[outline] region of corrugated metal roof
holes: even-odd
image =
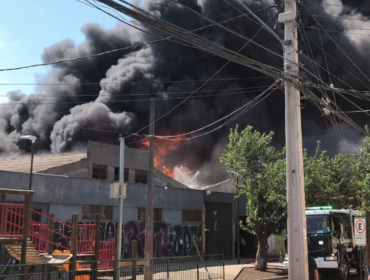
[[[34,173],[41,172],[49,169],[61,166],[80,161],[81,160],[87,158],[86,153],[66,153],[62,154],[44,154],[40,155],[36,154],[34,155],[33,170]],[[29,154],[27,155],[23,155],[4,157],[0,157],[0,170],[7,171],[22,172],[26,173],[30,172],[30,168],[31,158]]]

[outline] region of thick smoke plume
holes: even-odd
[[[0,115],[0,153],[11,153],[29,149],[29,143],[19,142],[19,134],[32,134],[38,137],[37,150],[49,150],[53,152],[65,152],[90,140],[116,143],[117,134],[97,130],[132,132],[148,124],[149,104],[146,100],[153,96],[160,98],[156,105],[156,115],[160,117],[179,102],[171,97],[186,95],[172,93],[193,91],[202,84],[199,80],[207,79],[224,64],[225,60],[195,49],[165,41],[94,58],[55,65],[47,75],[36,82],[43,84],[53,84],[36,87],[32,95],[15,91],[9,93],[10,104],[1,108]],[[226,145],[229,129],[239,123],[241,128],[249,124],[262,131],[276,131],[276,146],[284,146],[284,96],[281,90],[276,90],[271,96],[236,121],[215,132],[188,142],[180,142],[177,149],[171,149],[162,160],[166,167],[177,167],[174,174],[182,181],[188,180],[187,174],[194,174],[192,185],[215,183],[224,179],[228,175],[217,159]],[[208,124],[229,113],[255,97],[257,93],[246,92],[242,94],[222,95],[231,89],[270,86],[274,80],[267,78],[255,78],[263,75],[241,66],[230,63],[203,90],[219,90],[213,93],[221,95],[205,98],[192,98],[167,117],[156,123],[156,135],[172,135],[193,130]],[[333,38],[362,70],[366,75],[370,75],[368,48],[370,37],[370,1],[341,0],[323,0],[319,1],[303,1],[327,30],[336,31],[329,33]],[[158,37],[118,24],[115,28],[106,30],[95,24],[88,24],[81,29],[85,36],[85,42],[77,46],[72,41],[67,39],[46,48],[42,55],[43,62],[47,62],[89,55],[152,40]],[[354,146],[346,143],[353,142],[357,146],[361,137],[346,126],[332,124],[324,120],[323,114],[303,100],[302,104],[304,145],[310,149],[314,148],[316,140],[323,139],[323,148],[334,154],[341,148],[347,150]],[[327,52],[345,67],[340,67],[333,59],[326,57],[330,72],[358,90],[365,90],[370,83],[364,79],[324,32],[318,33],[316,21],[300,6],[301,18],[304,27],[299,29],[317,44],[310,43],[312,53],[319,64],[325,66],[324,52],[320,49],[321,41]],[[147,0],[142,6],[153,14],[188,30],[196,29],[209,23],[196,16],[170,0]],[[239,12],[223,0],[181,0],[185,4],[218,22],[238,16]],[[276,3],[272,0],[243,0],[254,12],[271,6],[257,14],[282,37],[284,27],[277,23],[277,10],[271,7]],[[236,52],[247,42],[216,27],[202,29],[197,33]],[[261,27],[246,17],[240,17],[226,23],[227,27],[251,39]],[[276,67],[282,67],[282,60],[250,43],[241,53],[247,56]],[[254,39],[259,43],[282,54],[281,46],[272,35],[263,30]],[[319,74],[324,81],[343,88],[343,86],[332,77],[319,68]],[[303,54],[308,54],[302,39],[299,46],[304,51],[299,60],[313,72],[312,65]],[[344,109],[354,109],[348,102],[338,98],[337,102]],[[357,116],[356,121],[363,126],[367,120]],[[236,1],[230,0],[239,9],[243,9]],[[166,145],[166,141],[158,141],[157,145]],[[195,97],[207,94],[201,91]],[[352,136],[347,140],[343,140],[346,135]],[[352,34],[361,32],[364,36]],[[360,19],[355,21],[347,18]]]

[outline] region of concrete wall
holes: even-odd
[[[57,219],[63,221],[70,220],[73,214],[77,213],[81,218],[83,205],[96,205],[113,206],[113,220],[117,221],[119,216],[118,204],[118,200],[109,198],[111,181],[82,178],[71,178],[67,176],[63,176],[46,174],[34,174],[33,189],[35,191],[34,200],[34,208],[42,209],[43,214],[54,214]],[[225,203],[235,203],[234,194],[217,193],[213,193],[206,195],[204,191],[197,190],[165,187],[163,185],[154,187],[154,208],[162,208],[162,221],[157,225],[167,224],[168,232],[168,236],[174,234],[173,231],[179,224],[182,234],[186,234],[190,230],[196,230],[197,236],[201,237],[201,228],[199,222],[182,224],[182,210],[203,210],[204,201],[220,202]],[[123,219],[124,223],[134,223],[138,229],[143,230],[138,221],[138,207],[146,207],[146,192],[147,186],[143,184],[128,183],[127,188],[127,197],[124,201]],[[12,189],[28,189],[29,175],[30,174],[6,171],[0,171],[0,187]],[[23,197],[18,197],[10,195],[6,197],[8,201],[22,201]],[[232,226],[233,215],[230,216],[230,223]],[[177,245],[172,244],[173,248],[177,248]],[[229,245],[233,247],[233,242]]]
[[[92,170],[92,163],[119,167],[119,146],[110,145],[101,143],[93,142],[89,142],[87,149],[87,155],[89,159],[89,169]],[[136,169],[141,170],[148,170],[149,160],[148,155],[148,151],[129,148],[125,147],[125,160],[124,164],[126,168]]]
[[[54,214],[56,219],[63,221],[72,219],[72,215],[74,214],[78,214],[80,219],[82,216],[82,205],[74,204],[64,204],[50,203],[49,208],[49,214]]]
[[[40,203],[60,204],[67,208],[71,205],[71,209],[67,212],[78,212],[78,210],[73,208],[76,205],[98,205],[117,206],[117,200],[109,198],[110,182],[104,180],[100,180],[77,178],[70,178],[65,176],[61,176],[42,174],[34,174],[33,179],[33,190],[35,190],[34,201]],[[186,189],[168,188],[160,186],[155,186],[154,191],[154,208],[202,210],[203,202],[203,195],[202,191]],[[6,171],[0,171],[0,177],[1,187],[15,189],[27,189],[28,185],[29,175],[30,174]],[[146,207],[146,185],[142,184],[131,184],[129,183],[127,187],[127,198],[124,202],[125,207]],[[19,201],[23,199],[22,197],[8,196],[9,200]],[[63,214],[67,211],[59,208]]]
[[[182,222],[182,210],[176,209],[168,209],[164,208],[162,211],[162,220],[168,223],[173,224],[181,224]]]

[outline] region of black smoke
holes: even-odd
[[[96,24],[88,24],[81,29],[85,36],[85,42],[76,46],[73,41],[67,39],[44,49],[42,56],[43,62],[49,62],[94,54],[120,48],[127,49],[102,56],[55,65],[48,74],[36,82],[49,85],[36,87],[33,95],[16,92],[9,93],[11,105],[3,106],[0,112],[0,153],[10,153],[29,149],[28,143],[19,142],[19,134],[32,134],[38,136],[37,149],[55,152],[65,152],[90,140],[116,143],[117,135],[106,131],[133,132],[148,124],[149,104],[146,100],[153,96],[160,99],[156,104],[156,116],[163,115],[180,101],[171,97],[187,95],[172,92],[188,92],[196,89],[225,63],[223,59],[199,50],[167,41],[129,48],[136,44],[158,39],[159,33],[148,28],[147,34],[119,23],[115,28],[107,30]],[[284,142],[284,96],[282,90],[276,90],[270,97],[235,121],[215,132],[190,141],[182,142],[162,160],[165,166],[172,167],[183,164],[192,170],[199,170],[198,183],[214,183],[224,179],[226,172],[218,162],[218,156],[227,142],[228,130],[237,123],[242,128],[249,124],[264,132],[272,130],[276,132],[276,146],[282,146]],[[221,95],[231,89],[270,86],[274,80],[267,78],[256,78],[264,75],[230,62],[203,90],[217,90],[220,95],[206,98],[196,98],[207,93],[201,91],[165,118],[156,123],[156,135],[170,135],[187,132],[206,125],[231,112],[255,97],[259,93],[247,92],[243,94]],[[326,29],[336,31],[329,34],[366,74],[370,75],[368,48],[369,36],[350,35],[343,32],[369,25],[369,1],[303,1],[304,5],[315,15]],[[339,50],[325,32],[318,33],[316,20],[300,5],[300,31],[307,35],[311,50],[306,49],[305,43],[300,37],[300,48],[304,51],[299,60],[311,71],[316,71],[305,55],[312,53],[319,64],[326,68],[324,53],[320,48],[321,44],[344,68],[331,58],[326,57],[331,73],[358,90],[366,90],[369,83]],[[343,145],[342,135],[351,135],[351,141],[357,144],[361,137],[346,126],[340,125],[333,126],[318,109],[303,99],[302,104],[302,123],[305,146],[312,150],[316,141],[323,138],[323,147],[333,154]],[[170,0],[147,0],[142,7],[156,15],[189,31],[210,24],[203,19],[191,13]],[[181,0],[188,6],[214,20],[220,22],[241,15],[228,2],[243,10],[235,0]],[[243,0],[251,9],[258,12],[258,16],[283,37],[283,26],[277,22],[277,11],[274,0]],[[237,52],[247,42],[216,27],[208,27],[196,33]],[[241,53],[261,62],[282,68],[282,59],[273,55],[250,43]],[[261,29],[252,19],[241,17],[224,24],[229,28],[250,38]],[[255,38],[256,42],[282,54],[281,46],[271,34],[263,30]],[[327,83],[331,82],[338,87],[346,87],[320,68],[317,74]],[[335,100],[343,109],[354,110],[354,106],[338,96]],[[362,115],[353,117],[362,127],[368,120]],[[357,17],[360,21],[350,22],[347,17]],[[168,145],[163,141],[157,141],[157,145]],[[363,107],[367,104],[354,100]]]

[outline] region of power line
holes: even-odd
[[[327,16],[314,14],[312,13],[313,14],[308,14],[302,13],[302,15],[311,17],[316,18],[324,18],[333,19],[336,17],[331,16]],[[366,22],[365,20],[361,19],[359,19],[347,17],[338,16],[339,19],[344,19],[348,20],[357,21]]]
[[[248,13],[244,13],[234,5],[230,2],[227,0],[222,0],[234,9],[238,11],[238,12],[262,27],[269,33],[273,35],[282,45],[283,48],[283,40],[274,32],[252,11],[242,2],[240,0],[236,0],[244,9],[248,11]],[[272,18],[271,16],[268,22],[270,22]],[[272,6],[268,8],[276,7],[277,6]],[[249,16],[250,15],[254,18],[252,18]]]
[[[351,32],[347,32],[346,29],[335,30],[325,29],[325,31],[332,33],[343,33],[353,35],[355,35],[369,37],[370,35],[370,34],[357,33]],[[319,30],[319,28],[318,27],[310,26],[305,26],[305,28],[313,30]],[[369,30],[370,32],[370,29]]]
[[[270,72],[269,75],[271,76],[271,71],[275,71],[281,73],[280,69],[259,62],[255,60],[236,53],[236,52],[222,46],[203,37],[187,31],[177,26],[159,18],[144,10],[133,5],[126,1],[122,0],[121,2],[127,5],[127,7],[110,0],[97,0],[100,2],[104,3],[109,6],[111,6],[130,17],[145,23],[147,25],[163,33],[172,35],[182,42],[186,42],[192,45],[196,48],[216,55],[248,67],[262,73],[266,74],[263,69],[268,68]],[[225,29],[226,28],[228,32],[235,33],[235,32],[225,27],[219,23],[213,21],[208,18],[204,17],[206,19]],[[274,78],[283,77],[279,75]],[[248,42],[250,39],[245,37]],[[243,36],[237,33],[238,36]],[[259,45],[263,48],[266,47]]]
[[[227,95],[240,94],[257,92],[267,87],[261,87],[261,89],[257,90],[246,91],[228,92],[216,94],[200,95],[192,96],[191,99],[195,99],[211,97],[225,96]],[[54,104],[75,104],[79,105],[88,104],[90,104],[85,101],[65,101],[51,102],[47,102],[41,101],[43,102],[35,102],[33,103],[37,105]],[[148,102],[151,100],[149,99],[125,99],[121,100],[115,100],[104,102],[98,102],[96,101],[92,103],[99,103],[103,104],[110,103],[116,103],[137,102]],[[161,101],[178,100],[185,99],[189,96],[184,96],[180,97],[172,97],[156,98],[157,101]],[[21,103],[14,102],[12,103],[0,103],[0,106],[12,106],[20,104]]]
[[[363,10],[366,11],[370,11],[370,8],[363,7],[351,5],[345,5],[331,4],[323,2],[321,2],[310,0],[306,0],[304,1],[314,3],[320,5],[327,6],[342,7],[340,8],[347,7],[357,9]]]
[[[112,53],[126,50],[144,46],[160,42],[171,39],[174,36],[166,36],[168,37],[163,37],[160,39],[158,39],[146,42],[140,43],[135,44],[131,46],[120,48],[115,49],[95,54],[67,59],[59,60],[51,62],[43,63],[39,63],[28,65],[10,68],[6,68],[0,69],[0,72],[5,71],[11,71],[24,69],[42,66],[46,66],[53,65],[70,62],[73,62],[81,60],[93,58],[103,56]],[[196,32],[213,26],[213,24],[209,24],[207,25],[187,32]],[[242,17],[244,15],[240,15],[223,21],[219,23],[225,23]],[[128,24],[127,22],[123,22],[123,23]],[[111,15],[113,17],[117,19],[116,17]]]
[[[161,119],[169,114],[185,102],[193,95],[198,91],[200,90],[210,81],[227,66],[231,61],[229,60],[224,64],[219,69],[205,81],[197,90],[192,93],[185,99],[181,102],[175,106],[163,115],[156,119],[153,124],[149,124],[149,125],[139,130],[138,132],[143,131],[141,130],[145,129],[151,125],[152,125]],[[242,46],[236,54],[236,55],[240,53],[250,42],[249,40],[245,45]],[[262,29],[261,27],[261,29],[256,32],[256,33],[252,38],[252,40],[259,34]]]
[[[250,39],[228,28],[227,28],[223,25],[215,22],[211,19],[201,14],[193,9],[182,3],[177,0],[173,0],[171,1],[175,2],[193,13],[206,20],[212,23],[230,33],[234,35],[244,39],[261,48],[271,53],[272,54],[284,59],[282,55],[275,52]],[[309,74],[319,80],[323,82],[320,77],[317,77],[317,75],[313,73],[312,73],[307,69],[301,65],[297,65],[298,67],[302,69]],[[127,3],[126,1],[122,0],[121,2]],[[266,29],[265,25],[262,27]],[[238,1],[243,4],[243,3],[238,0],[236,1]],[[129,5],[132,6],[134,5]]]
[[[66,86],[87,85],[101,85],[122,84],[119,82],[89,82],[67,83],[19,83],[15,82],[17,83],[0,83],[0,86],[7,86],[11,85],[28,86],[63,86],[68,85]],[[190,80],[183,80],[163,81],[159,81],[153,80],[155,81],[139,82],[129,82],[129,84],[156,84],[154,85],[161,84],[181,83],[196,82],[203,82],[207,80],[203,79],[198,79],[192,80],[188,79]],[[209,82],[230,81],[235,81],[263,79],[271,79],[271,77],[267,76],[264,77],[260,76],[256,76],[258,77],[236,78],[216,78]]]
[[[278,84],[281,81],[276,81],[263,92],[259,95],[239,108],[225,116],[203,127],[193,131],[186,133],[178,135],[168,136],[160,136],[156,135],[155,137],[159,139],[166,140],[170,140],[168,141],[174,140],[170,138],[180,137],[198,132],[216,124],[228,118],[228,117],[232,117],[221,125],[205,133],[186,139],[183,138],[179,140],[187,140],[197,138],[206,135],[219,129],[223,127],[232,121],[236,119],[246,112],[251,109],[270,95],[275,89],[279,87]],[[150,135],[133,133],[127,133],[129,132],[124,133],[117,131],[107,130],[103,129],[87,128],[83,128],[81,129],[107,133],[122,134],[133,136],[145,137],[143,139],[135,142],[131,142],[131,144],[144,141]],[[264,97],[263,97],[269,90],[271,92]]]
[[[367,110],[360,110],[346,111],[342,111],[336,112],[340,114],[348,113],[352,114],[350,113],[363,113],[370,112],[370,109],[365,109]]]
[[[148,26],[166,34],[175,36],[178,40],[192,45],[197,48],[234,62],[238,64],[246,66],[261,73],[266,74],[275,78],[279,78],[291,82],[299,88],[302,86],[294,80],[300,78],[293,75],[290,77],[285,76],[279,68],[273,67],[239,54],[214,42],[212,42],[205,38],[189,32],[177,26],[159,18],[128,2],[123,0],[120,1],[126,5],[126,7],[111,0],[97,0],[118,10],[126,15],[146,24]],[[355,127],[362,132],[364,130],[347,117],[341,116],[341,118]],[[244,37],[220,24],[216,24],[221,28],[239,37]],[[317,76],[299,64],[299,67],[312,76],[320,80]],[[201,17],[213,23],[214,21],[202,15]],[[321,106],[320,99],[315,99],[316,103]],[[273,52],[276,55],[282,57],[282,56],[268,49],[269,52]],[[314,94],[308,90],[313,97],[317,98]],[[245,37],[247,41],[251,41],[250,39]],[[260,47],[264,48],[266,47],[262,46]]]
[[[349,56],[340,46],[330,35],[324,28],[320,22],[314,17],[315,20],[318,25],[326,34],[329,38],[337,47],[341,52],[351,63],[365,78],[366,79],[370,82],[369,76],[368,78],[365,73],[357,66]],[[303,2],[301,2],[301,4],[312,16],[312,12],[307,8]]]
[[[324,49],[313,39],[309,36],[306,37],[315,45],[323,51],[326,55],[327,56],[339,66],[351,76],[358,81],[363,85],[368,88],[370,87],[367,85],[360,79],[350,71],[349,72],[348,67],[346,67],[340,63],[340,62]],[[352,88],[353,89],[350,85],[332,73],[327,73],[329,74],[337,80],[347,86]],[[324,70],[326,70],[319,64],[318,64],[315,62],[318,67]],[[301,21],[301,25],[303,26],[303,24]],[[303,53],[301,54],[305,56]]]
[[[169,91],[171,92],[161,91],[163,92],[159,92],[137,93],[115,94],[78,94],[77,96],[73,96],[74,98],[81,97],[90,97],[111,96],[113,97],[120,96],[130,97],[135,96],[156,95],[160,95],[165,96],[165,95],[186,94],[193,92],[191,91]],[[204,93],[211,92],[230,92],[243,90],[247,90],[262,89],[268,87],[266,86],[258,86],[254,87],[231,88],[217,89],[203,90],[197,91],[200,92]],[[37,94],[37,96],[43,96],[49,98],[71,97],[67,94],[52,94],[54,95],[48,94]],[[9,97],[9,95],[5,94],[7,95],[0,95],[0,97]]]
[[[268,94],[263,97],[262,96],[274,87],[277,88],[276,84],[277,84],[278,81],[272,85],[265,91],[254,99],[236,110],[224,117],[212,123],[194,131],[178,135],[166,136],[153,136],[155,137],[162,140],[171,141],[186,141],[194,139],[205,136],[215,131],[220,129],[233,121],[237,119],[242,115],[254,107],[268,97],[272,92],[272,91]],[[221,124],[215,128],[211,129],[211,130],[198,135],[193,136],[186,138],[182,138],[183,136],[195,133],[196,132],[200,131],[209,127],[221,121],[234,114],[236,113],[238,113],[237,114],[228,120]]]
[[[263,92],[252,100],[248,102],[242,106],[225,116],[203,127],[193,131],[181,134],[169,136],[156,136],[157,138],[169,140],[171,138],[180,138],[187,135],[193,134],[214,125],[215,124],[222,121],[227,118],[242,111],[241,114],[245,113],[249,109],[253,108],[254,105],[260,103],[259,99],[263,97],[263,95],[264,95],[273,88],[277,88],[277,84],[281,81],[276,81]],[[238,114],[236,118],[234,117],[231,119],[234,120],[240,116],[240,114]]]

